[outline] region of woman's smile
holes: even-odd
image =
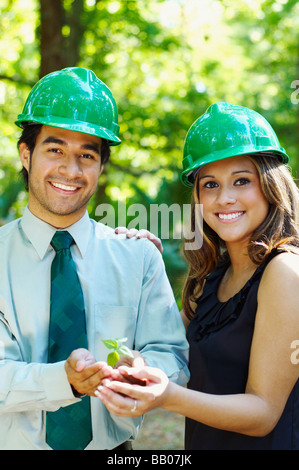
[[[220,213],[216,213],[216,215],[221,221],[226,223],[233,222],[234,222],[240,218],[245,212],[246,211],[237,211],[233,212],[229,212],[227,213],[222,212]]]

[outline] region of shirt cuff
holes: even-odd
[[[51,364],[44,364],[44,384],[47,401],[67,401],[71,400],[73,402],[79,401],[74,395],[70,383],[68,382],[67,375],[65,369],[65,361],[60,362]]]

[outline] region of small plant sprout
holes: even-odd
[[[113,367],[116,365],[119,360],[121,355],[129,357],[133,357],[133,355],[129,348],[123,344],[122,343],[126,342],[128,338],[118,338],[114,339],[108,339],[102,340],[104,344],[107,348],[111,350],[107,357],[107,364]]]

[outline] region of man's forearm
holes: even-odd
[[[7,360],[0,363],[0,413],[13,412],[19,412],[33,410],[39,410],[54,411],[58,408],[78,401],[74,396],[64,368],[64,361],[54,364],[41,364],[35,363],[29,364],[22,362]]]

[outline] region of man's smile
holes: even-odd
[[[49,184],[56,189],[57,189],[61,192],[68,193],[73,193],[77,191],[82,187],[78,186],[70,185],[67,184],[50,181]]]

